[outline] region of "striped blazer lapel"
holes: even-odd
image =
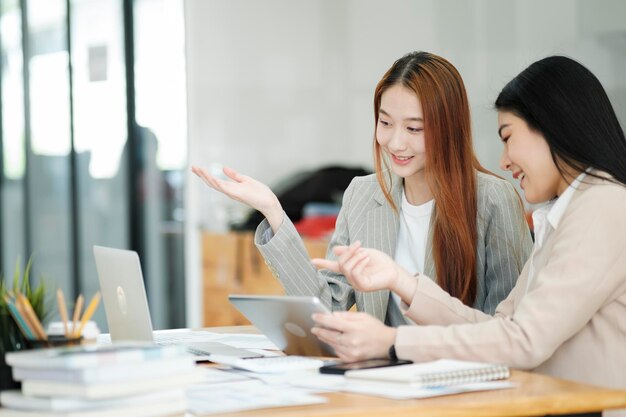
[[[390,205],[379,186],[377,186],[374,196],[374,200],[378,203],[379,206],[367,212],[365,221],[366,223],[366,234],[363,240],[363,246],[380,250],[394,258],[396,246],[399,222],[399,218],[397,214]],[[389,289],[366,293],[356,292],[357,305],[361,311],[364,311],[384,322],[387,312],[389,297]],[[400,207],[402,185],[400,178],[394,177],[391,193],[397,208]]]
[[[436,270],[433,255],[433,234],[434,230],[433,223],[434,217],[432,215],[429,229],[427,243],[425,251],[424,269],[423,274],[427,276],[436,281]]]

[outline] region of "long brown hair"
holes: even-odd
[[[477,258],[476,250],[477,238],[477,186],[476,171],[487,172],[478,161],[473,150],[469,106],[463,81],[455,67],[448,61],[436,55],[424,52],[413,52],[396,61],[383,77],[376,87],[374,98],[375,126],[377,127],[382,94],[391,86],[400,85],[414,92],[420,100],[423,112],[425,141],[425,176],[435,201],[434,218],[430,221],[433,232],[432,247],[438,285],[468,306],[474,303],[477,291],[477,278],[476,274]],[[398,210],[390,193],[391,171],[378,143],[374,136],[374,155],[377,178],[386,198],[394,210]],[[384,172],[388,173],[388,178],[384,178]]]

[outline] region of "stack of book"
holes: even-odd
[[[195,367],[195,361],[182,346],[160,346],[149,344],[89,345],[7,353],[6,360],[12,367],[14,379],[21,381],[22,390],[0,392],[0,417],[52,416],[85,417],[131,416],[138,417],[184,415],[186,409],[185,388],[201,380],[201,375]]]

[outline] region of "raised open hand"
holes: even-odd
[[[224,194],[232,199],[243,203],[261,212],[268,220],[272,228],[276,231],[282,222],[283,216],[282,207],[277,197],[269,187],[251,177],[243,175],[233,169],[226,167],[223,170],[224,174],[231,180],[224,180],[214,177],[201,167],[193,166],[191,171],[200,178],[210,187]]]

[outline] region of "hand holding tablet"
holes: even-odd
[[[311,317],[314,313],[331,313],[317,297],[280,296],[240,295],[230,295],[229,300],[258,330],[264,334],[281,350],[290,355],[313,356],[336,356],[334,350],[329,345],[318,340],[316,336],[311,333],[311,329],[315,324]]]

